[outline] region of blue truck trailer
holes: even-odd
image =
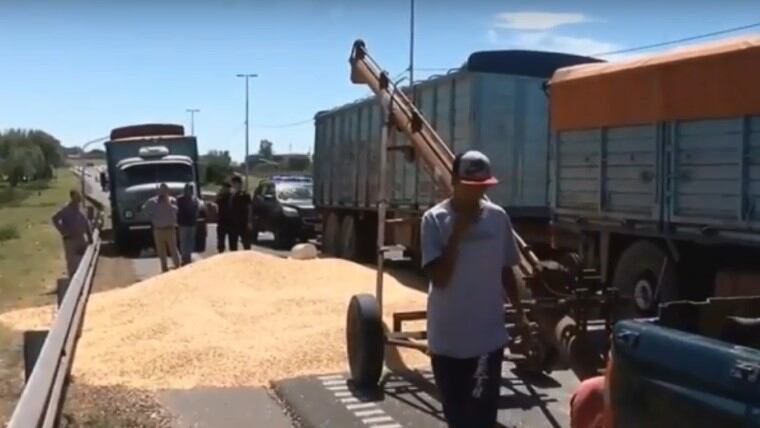
[[[471,148],[481,150],[491,158],[495,173],[502,182],[489,193],[493,201],[506,208],[522,236],[539,250],[550,246],[546,230],[550,217],[547,174],[548,166],[548,102],[544,84],[559,67],[599,61],[592,58],[559,53],[510,50],[473,53],[462,67],[418,83],[413,88],[414,102],[437,132],[455,153]],[[323,250],[329,254],[355,259],[375,254],[379,148],[382,123],[381,107],[374,96],[341,107],[317,113],[315,119],[314,201],[323,219]],[[421,214],[444,197],[436,187],[430,174],[420,163],[414,161],[411,149],[402,131],[393,136],[388,157],[389,221],[396,223],[388,230],[386,242],[399,245],[414,259],[418,256],[418,225]]]

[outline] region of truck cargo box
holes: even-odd
[[[588,65],[559,70],[550,83],[552,124],[552,146],[550,157],[552,206],[561,222],[608,225],[700,238],[704,237],[760,243],[760,167],[760,89],[756,75],[760,60],[760,37],[663,54],[616,65]]]
[[[544,90],[544,83],[558,67],[597,61],[587,57],[545,52],[516,51],[476,52],[461,69],[415,84],[414,99],[429,122],[456,153],[472,148],[484,151],[491,159],[494,172],[501,183],[489,193],[493,201],[508,208],[512,215],[548,216],[547,181],[547,147],[548,135],[547,96]],[[374,209],[376,201],[378,152],[382,120],[380,107],[374,97],[318,114],[315,119],[315,201],[318,207],[342,207],[356,209]],[[433,186],[431,176],[416,162],[407,162],[404,151],[390,151],[388,155],[389,179],[388,186],[392,209],[423,210],[443,197]],[[402,132],[398,132],[389,145],[406,145]]]

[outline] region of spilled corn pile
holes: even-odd
[[[213,257],[125,288],[96,294],[90,298],[84,328],[77,350],[73,371],[78,381],[93,385],[121,385],[140,389],[188,388],[199,386],[261,385],[271,380],[302,375],[346,370],[345,339],[346,306],[351,295],[374,290],[375,270],[338,259],[289,260],[252,252],[234,252]],[[424,309],[424,294],[399,284],[393,277],[387,275],[384,308],[387,323],[392,311]],[[0,315],[0,322],[18,330],[47,327],[54,312],[50,306],[16,311]],[[414,351],[403,351],[404,362],[413,367],[427,361],[423,354]]]

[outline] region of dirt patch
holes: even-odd
[[[118,385],[139,389],[182,389],[200,386],[260,386],[279,378],[346,370],[345,331],[346,307],[351,295],[374,291],[375,270],[343,260],[323,259],[304,261],[288,260],[253,252],[236,252],[216,256],[147,280],[130,287],[96,294],[91,297],[82,337],[79,343],[73,370],[80,382],[92,385]],[[402,285],[394,278],[387,275],[384,312],[388,321],[393,311],[424,309],[425,295]],[[0,321],[18,329],[27,329],[47,325],[49,317],[42,309],[29,309],[0,315]],[[408,366],[427,364],[427,358],[419,352],[403,350],[403,357]]]

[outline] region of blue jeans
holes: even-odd
[[[185,265],[191,263],[192,254],[195,246],[195,242],[196,226],[180,226],[179,229],[180,253],[181,253],[182,264]]]

